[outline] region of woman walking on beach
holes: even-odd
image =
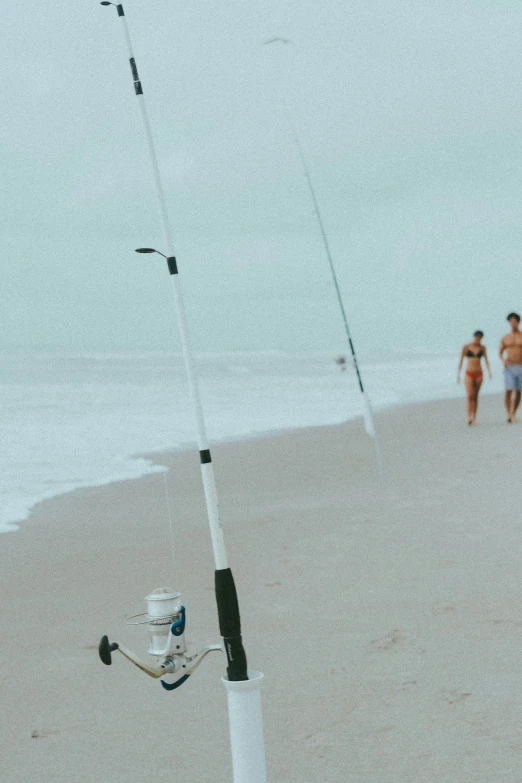
[[[461,370],[465,357],[468,361],[465,376],[465,384],[467,396],[467,404],[468,424],[472,425],[476,423],[476,419],[478,404],[478,397],[483,379],[481,360],[484,359],[488,372],[489,378],[492,378],[486,347],[481,342],[484,335],[482,331],[477,330],[474,334],[472,343],[464,345],[462,349],[461,354],[457,377],[457,383],[461,382]]]

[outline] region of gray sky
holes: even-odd
[[[484,329],[489,349],[495,348],[510,309],[522,311],[522,57],[522,6],[514,0],[359,0],[287,1],[195,0],[182,4],[164,0],[126,0],[125,6],[157,143],[195,346],[198,350],[337,349],[344,345],[343,331],[306,184],[280,102],[283,92],[299,130],[323,213],[356,343],[364,350],[457,350],[476,328]],[[163,246],[147,156],[119,18],[114,8],[103,8],[94,0],[4,7],[2,23],[3,117],[0,148],[2,195],[0,231],[3,303],[0,313],[0,348],[49,347],[95,350],[176,348],[171,291],[167,272],[160,257],[135,255],[135,246]],[[277,50],[260,44],[273,35],[288,36],[296,45]]]

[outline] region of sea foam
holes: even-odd
[[[0,404],[3,412],[0,443],[0,532],[14,531],[38,502],[76,489],[132,478],[164,469],[140,455],[194,446],[195,426],[182,357],[169,354],[6,354],[0,355]],[[291,355],[270,351],[256,354],[240,353],[199,356],[197,362],[209,439],[215,441],[314,425],[337,423],[362,415],[362,401],[350,360],[342,371],[333,353]],[[411,357],[362,362],[363,375],[376,410],[406,403],[452,396],[463,393],[455,383],[455,357]]]

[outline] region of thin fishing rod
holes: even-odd
[[[189,336],[189,332],[180,279],[169,223],[165,196],[159,169],[153,136],[144,98],[142,83],[138,71],[127,21],[121,4],[102,2],[105,6],[114,5],[122,21],[134,87],[139,104],[151,163],[155,188],[167,255],[161,254],[166,258],[170,275],[173,285],[184,359],[196,421],[201,471],[215,565],[215,586],[220,632],[223,638],[228,663],[227,670],[229,681],[248,680],[246,655],[242,641],[238,600],[232,572],[228,565],[225,543],[219,513],[217,492],[211,454],[208,442],[199,388]],[[158,252],[149,247],[146,252]]]
[[[284,104],[287,117],[299,155],[305,177],[311,196],[325,251],[332,277],[350,349],[353,364],[356,374],[360,391],[363,396],[365,406],[364,413],[365,428],[368,434],[373,438],[379,473],[382,480],[384,473],[381,449],[372,408],[368,393],[364,387],[355,349],[350,330],[332,255],[321,212],[305,155],[299,136],[288,107]]]

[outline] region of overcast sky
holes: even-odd
[[[458,350],[476,328],[486,331],[486,344],[495,349],[509,309],[522,310],[522,5],[514,0],[321,0],[220,1],[126,0],[125,7],[156,140],[195,345],[199,351],[278,349],[292,351],[343,348],[342,326],[308,191],[280,100],[284,93],[305,149],[332,248],[354,336],[361,350]],[[146,150],[120,22],[114,8],[102,8],[96,0],[39,4],[11,4],[2,9],[1,244],[2,295],[0,348],[49,347],[93,350],[177,348],[170,281],[162,258],[134,254],[134,247],[163,244]],[[261,45],[271,36],[287,36],[294,44],[278,49]]]

